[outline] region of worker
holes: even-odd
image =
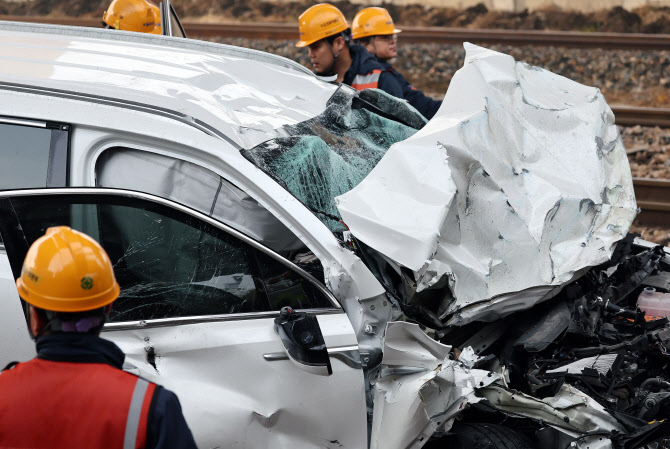
[[[105,27],[120,30],[140,32],[154,34],[161,34],[160,13],[160,9],[155,5],[145,0],[113,0],[107,9],[103,14],[103,24]]]
[[[306,10],[299,18],[299,27],[300,39],[295,46],[300,47],[308,47],[310,60],[316,74],[322,76],[336,76],[335,81],[347,84],[358,90],[369,88],[377,88],[402,99],[402,89],[392,74],[385,71],[380,63],[362,46],[351,44],[351,31],[349,25],[344,16],[335,6],[328,4],[317,4]]]
[[[428,119],[432,118],[439,108],[442,102],[428,97],[409,83],[388,61],[397,56],[397,34],[402,31],[396,28],[390,15],[386,9],[379,7],[370,7],[362,10],[356,15],[352,23],[352,35],[355,42],[365,47],[370,53],[374,55],[382,66],[385,72],[392,74],[402,89],[402,97],[406,100]]]
[[[98,336],[120,291],[109,257],[98,243],[88,236],[64,226],[50,228],[28,250],[20,276],[16,283],[20,297],[25,301],[29,334],[36,340],[37,357],[27,362],[11,362],[0,374],[0,447],[29,448],[196,448],[193,437],[183,417],[179,401],[174,393],[142,378],[122,370],[125,355],[115,344]]]

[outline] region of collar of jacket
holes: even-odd
[[[55,333],[39,337],[36,342],[37,357],[43,360],[82,363],[103,363],[121,369],[125,358],[124,353],[113,343],[97,336],[88,334],[66,333]]]
[[[380,64],[383,70],[388,71],[392,71],[394,70],[392,65],[391,64],[376,57],[375,56],[376,61]]]
[[[381,65],[374,56],[367,51],[361,44],[351,44],[349,48],[352,62],[344,77],[343,82],[346,84],[350,85],[357,74],[365,75],[370,73],[374,70],[383,70]]]

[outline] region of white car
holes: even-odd
[[[463,168],[487,182],[499,182],[509,197],[499,199],[472,189],[468,201],[458,199],[460,172],[444,175],[447,157],[436,144],[435,133],[454,131],[449,161],[459,161],[458,138],[471,139],[456,114],[467,114],[467,123],[476,123],[466,101],[448,103],[428,125],[410,106],[376,91],[359,92],[321,80],[296,63],[266,53],[186,39],[112,31],[0,22],[0,197],[0,289],[2,296],[0,364],[34,356],[15,282],[28,246],[50,226],[67,224],[96,238],[111,256],[122,293],[102,334],[127,353],[124,368],[176,391],[199,447],[297,448],[417,448],[452,429],[458,438],[477,433],[500,444],[540,445],[547,441],[606,448],[612,435],[631,432],[592,397],[571,385],[560,386],[539,410],[528,392],[511,393],[502,353],[480,358],[509,328],[509,318],[538,309],[593,267],[607,262],[630,225],[636,208],[623,148],[606,114],[595,114],[601,125],[566,134],[566,146],[596,128],[594,157],[569,166],[577,181],[567,186],[552,173],[557,189],[517,206],[510,179],[527,178],[518,195],[526,195],[528,184],[547,187],[527,173],[559,170],[564,160],[552,159],[551,170],[528,161],[527,171],[488,171],[484,155],[478,169]],[[493,415],[519,418],[530,441],[510,430],[502,435],[496,417],[475,428],[452,427],[455,418],[485,402],[501,406]],[[490,244],[481,236],[491,234],[486,213],[503,216],[507,207],[523,218],[527,208],[529,236],[548,237],[555,245],[532,247],[517,220],[501,223]],[[592,91],[555,79],[575,106],[584,97],[584,118],[607,107]],[[462,212],[458,245],[448,236],[456,219],[447,196],[466,209],[483,208],[472,221]],[[655,254],[651,272],[662,274],[668,256],[638,247],[616,263],[638,254]],[[499,249],[511,257],[481,270],[482,254]],[[471,67],[501,58],[472,47]],[[554,213],[544,226],[531,215],[544,206]],[[510,395],[528,403],[515,411],[505,407]],[[524,105],[545,94],[528,86]],[[641,434],[649,440],[663,430],[653,425]],[[546,117],[535,123],[537,140],[549,121]],[[429,336],[403,317],[436,330]],[[516,69],[522,78],[532,84],[532,70]],[[505,107],[490,102],[488,112]],[[528,261],[529,254],[538,254],[537,264]]]

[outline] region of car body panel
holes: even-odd
[[[318,376],[302,370],[287,358],[266,360],[263,355],[286,352],[274,328],[274,318],[201,323],[175,326],[115,331],[113,323],[101,335],[115,343],[126,353],[126,368],[175,392],[179,397],[188,423],[199,447],[255,447],[304,448],[339,447],[331,442],[336,440],[345,447],[361,447],[367,440],[366,414],[362,371],[351,367],[331,356],[332,376]],[[352,329],[344,313],[316,315],[329,350],[358,346]],[[155,356],[155,369],[147,360],[149,348]],[[319,394],[304,396],[307,391]]]

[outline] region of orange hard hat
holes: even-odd
[[[300,40],[296,43],[296,47],[304,47],[325,38],[349,29],[349,25],[341,11],[333,5],[323,3],[312,6],[300,15],[299,20],[299,28]]]
[[[151,7],[154,14],[155,25],[154,29],[149,33],[153,34],[156,34],[161,35],[162,33],[161,22],[161,12],[159,7],[154,4],[149,2],[150,7]]]
[[[23,264],[21,276],[15,281],[21,298],[30,304],[41,309],[57,312],[80,312],[98,309],[111,303],[119,296],[120,289],[114,275],[112,264],[106,252],[97,242],[87,235],[65,226],[47,228],[45,235],[36,240],[29,249]]]
[[[150,4],[145,0],[113,0],[103,15],[103,22],[109,26],[119,30],[140,32],[156,34],[155,29],[156,20],[154,10]]]
[[[352,22],[352,35],[353,39],[360,39],[366,37],[380,35],[387,35],[399,33],[403,30],[396,29],[392,19],[389,13],[386,9],[379,7],[369,7],[358,12]]]

